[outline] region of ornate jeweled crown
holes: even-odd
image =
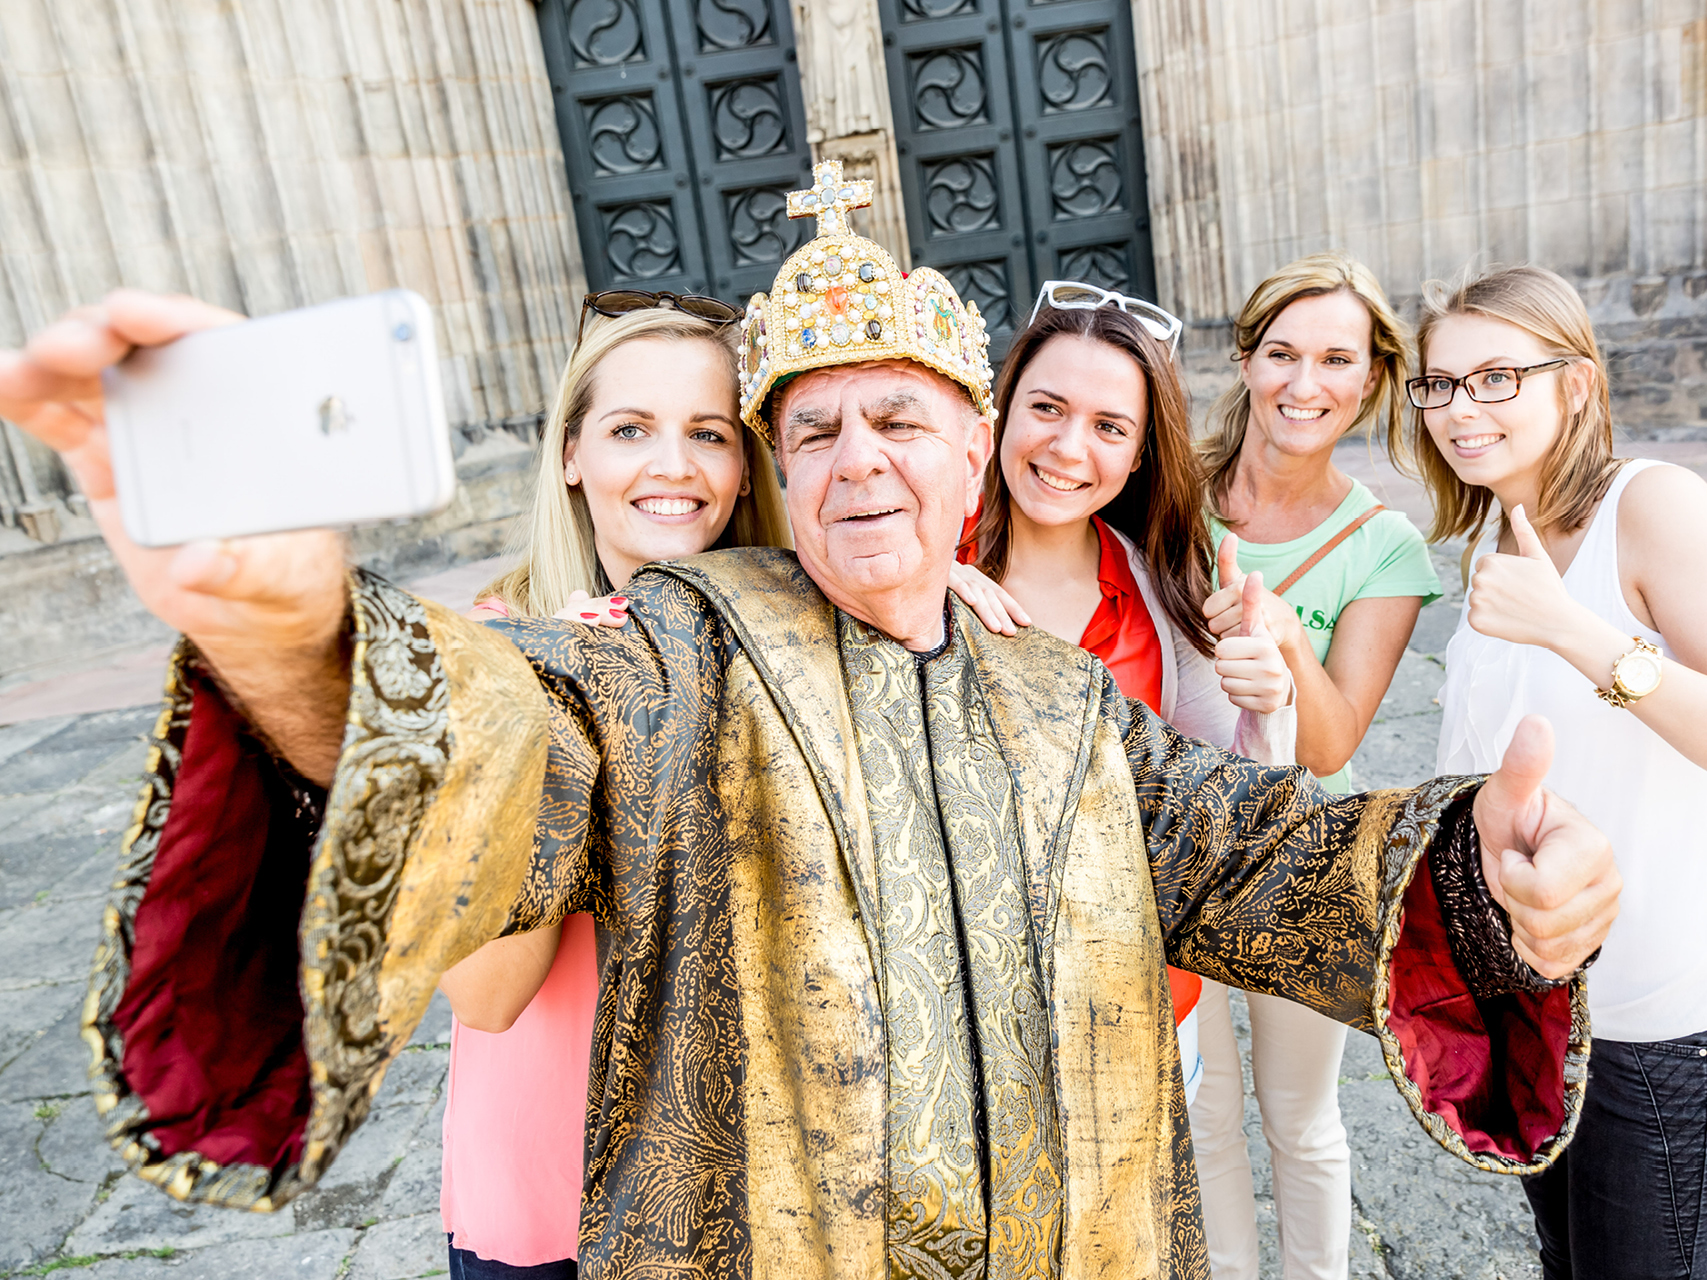
[[[775,445],[766,411],[770,393],[784,380],[809,370],[893,358],[911,359],[965,386],[980,412],[994,418],[987,331],[975,302],[963,305],[949,281],[933,268],[921,268],[904,275],[881,245],[850,232],[847,212],[871,204],[872,186],[869,180],[844,181],[840,160],[816,164],[812,189],[790,193],[787,212],[791,218],[817,216],[817,235],[789,257],[778,272],[770,295],[756,293],[749,300],[742,330],[741,402],[743,421]]]

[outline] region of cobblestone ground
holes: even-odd
[[[77,1037],[77,1017],[116,848],[130,814],[152,709],[43,720],[0,730],[0,1275],[38,1275],[63,1269],[67,1280],[246,1280],[289,1276],[307,1280],[393,1280],[445,1273],[445,1250],[437,1215],[440,1132],[447,1066],[449,1015],[439,1002],[386,1080],[372,1116],[320,1186],[277,1215],[251,1215],[182,1206],[127,1175],[101,1139],[85,1075],[89,1055]],[[1373,1039],[1353,1034],[1342,1071],[1342,1104],[1354,1152],[1353,1276],[1480,1280],[1538,1276],[1526,1203],[1516,1182],[1471,1172],[1440,1152],[1415,1125],[1389,1081]],[[1432,772],[1442,651],[1458,616],[1456,590],[1426,610],[1386,703],[1353,767],[1360,781],[1370,786],[1412,783]],[[1264,1275],[1279,1277],[1268,1161],[1254,1099],[1246,1113],[1265,1235]],[[1440,556],[1441,578],[1457,587],[1456,557]]]

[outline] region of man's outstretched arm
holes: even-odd
[[[141,1175],[183,1198],[261,1209],[277,1207],[317,1179],[359,1123],[387,1064],[408,1040],[442,972],[503,929],[549,923],[580,892],[586,872],[585,809],[597,758],[579,728],[557,715],[527,661],[506,638],[345,566],[342,539],[326,530],[147,550],[127,539],[118,514],[98,375],[133,349],[241,318],[192,300],[122,292],[61,319],[19,351],[0,352],[0,412],[58,451],[81,485],[111,548],[146,607],[186,637],[172,658],[141,799],[127,837],[95,964],[83,1027],[107,1135]],[[560,805],[544,888],[527,894],[547,759],[555,761]]]
[[[1280,995],[1378,1035],[1398,1088],[1426,1129],[1446,1147],[1480,1167],[1512,1173],[1545,1167],[1574,1130],[1587,1051],[1586,1004],[1580,970],[1604,937],[1617,908],[1618,878],[1606,840],[1581,816],[1539,788],[1551,742],[1542,723],[1525,726],[1503,770],[1489,778],[1437,779],[1413,790],[1330,797],[1302,770],[1259,767],[1185,738],[1137,709],[1127,739],[1170,962],[1242,988]]]

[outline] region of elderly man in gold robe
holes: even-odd
[[[1618,876],[1600,833],[1540,787],[1551,749],[1544,724],[1525,727],[1497,774],[1335,799],[1298,769],[1264,768],[1182,737],[1119,691],[1096,659],[1043,633],[987,634],[945,590],[955,545],[990,451],[990,377],[982,322],[937,272],[902,274],[879,246],[849,234],[844,211],[862,195],[831,165],[792,204],[820,228],[748,310],[742,412],[773,431],[798,552],[726,551],[641,571],[628,587],[632,625],[615,632],[522,618],[475,625],[360,571],[347,574],[339,539],[319,532],[149,552],[127,543],[116,517],[96,375],[127,351],[229,318],[190,300],[118,294],[0,356],[0,412],[63,452],[142,599],[186,637],[172,661],[146,788],[109,908],[84,1020],[108,1134],[140,1174],[181,1198],[272,1209],[317,1181],[354,1130],[445,971],[491,940],[591,910],[607,935],[590,1085],[581,1265],[587,1277],[1207,1277],[1208,1270],[1164,964],[1295,1000],[1379,1036],[1396,1085],[1428,1133],[1474,1166],[1512,1174],[1546,1167],[1572,1135],[1589,1046],[1580,971],[1616,913]]]

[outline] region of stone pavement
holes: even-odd
[[[170,640],[145,639],[90,657],[74,660],[43,678],[26,680],[0,676],[0,725],[89,712],[125,709],[153,703],[158,700],[161,672],[172,647]],[[401,580],[401,584],[417,595],[459,610],[467,610],[475,594],[508,563],[503,557],[491,557],[422,577]]]
[[[67,1280],[242,1280],[289,1276],[307,1280],[391,1280],[444,1273],[445,1253],[436,1210],[446,1068],[449,1015],[440,1001],[389,1074],[371,1117],[319,1187],[276,1215],[254,1215],[183,1206],[126,1174],[102,1142],[86,1078],[88,1055],[77,1034],[78,1012],[116,849],[132,811],[152,707],[52,717],[0,727],[0,1130],[0,1275],[36,1275],[63,1268]],[[1508,1280],[1537,1275],[1526,1204],[1515,1181],[1470,1172],[1437,1149],[1415,1124],[1388,1080],[1373,1039],[1353,1034],[1342,1072],[1342,1102],[1354,1151],[1354,1277]],[[1368,786],[1411,782],[1430,774],[1438,723],[1439,656],[1457,618],[1457,558],[1448,550],[1437,557],[1449,597],[1427,608],[1381,712],[1353,768]],[[1265,1234],[1264,1276],[1278,1276],[1272,1191],[1255,1102],[1246,1111]]]

